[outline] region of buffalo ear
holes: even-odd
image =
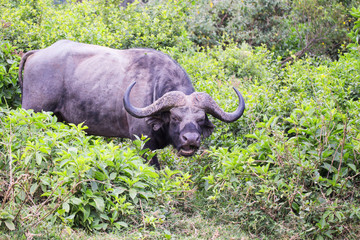
[[[162,113],[158,115],[155,115],[148,117],[145,118],[146,123],[152,127],[154,131],[158,131],[163,125],[169,122],[169,114],[165,113]]]
[[[205,121],[205,123],[202,127],[203,137],[205,138],[209,137],[212,133],[214,129],[215,126],[214,125],[208,118],[206,114]]]

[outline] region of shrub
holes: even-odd
[[[349,42],[347,36],[349,21],[350,21],[347,9],[341,1],[333,0],[329,1],[315,0],[304,0],[300,1],[293,1],[292,6],[292,10],[288,17],[286,22],[289,36],[288,36],[285,44],[290,47],[288,49],[297,53],[294,53],[297,58],[304,56],[305,53],[310,53],[315,56],[329,56],[333,59],[337,59],[341,46],[345,43]]]
[[[20,103],[20,89],[17,82],[18,68],[20,57],[16,51],[16,48],[9,43],[4,41],[0,41],[0,107],[7,107],[5,106],[13,107],[17,107]]]
[[[196,172],[202,172],[194,182],[199,185],[199,193],[204,201],[200,204],[205,207],[207,216],[220,216],[225,220],[239,223],[242,227],[255,234],[262,235],[274,234],[279,237],[294,236],[301,238],[334,238],[338,236],[356,236],[344,226],[356,226],[360,221],[358,195],[359,171],[360,167],[358,146],[359,124],[357,117],[359,113],[359,102],[352,97],[359,87],[359,53],[352,52],[341,57],[338,62],[314,66],[312,60],[299,61],[292,66],[280,71],[282,77],[272,81],[261,80],[260,84],[251,85],[247,90],[247,107],[243,121],[251,124],[252,128],[247,128],[246,141],[241,143],[239,136],[226,134],[225,138],[237,138],[230,147],[214,147],[200,164],[202,168]],[[223,128],[218,130],[223,134]]]
[[[282,33],[282,23],[283,19],[290,10],[289,5],[286,1],[281,0],[271,1],[261,1],[257,0],[251,1],[235,1],[230,0],[220,1],[202,1],[197,1],[197,2],[191,10],[191,14],[188,20],[189,30],[192,34],[191,35],[192,40],[199,45],[204,46],[210,46],[219,44],[223,35],[225,35],[239,43],[246,42],[251,45],[259,46],[262,44],[268,44],[269,49],[277,44],[284,37]]]
[[[141,4],[131,4],[127,8],[119,7],[118,1],[85,1],[81,3],[54,5],[52,0],[30,1],[19,1],[15,3],[2,0],[0,7],[2,14],[2,21],[9,23],[7,28],[3,29],[2,37],[10,41],[19,48],[27,51],[46,47],[61,39],[65,39],[117,48],[146,47],[156,48],[177,46],[184,49],[188,48],[190,43],[183,23],[186,17],[183,12],[185,7],[181,1],[174,3],[171,1],[162,2],[162,4],[149,4],[145,6]]]
[[[339,49],[340,51],[344,43],[348,43],[347,33],[351,24],[351,17],[348,13],[347,9],[352,6],[357,6],[359,2],[357,0],[351,1],[343,1],[333,0],[329,1],[315,0],[289,1],[278,0],[274,1],[263,0],[243,1],[234,1],[230,0],[220,1],[210,1],[205,0],[197,1],[190,9],[188,21],[190,36],[193,42],[201,46],[210,46],[219,45],[223,36],[226,36],[231,39],[240,44],[245,42],[253,46],[258,46],[265,45],[279,56],[286,58],[293,59],[289,55],[296,54],[296,57],[303,57],[305,53],[309,53],[319,56],[329,56],[333,59],[337,58]]]
[[[117,144],[110,140],[108,142],[102,138],[85,135],[82,124],[76,126],[72,124],[68,125],[59,122],[49,113],[35,113],[21,109],[9,111],[1,109],[0,114],[0,155],[2,160],[0,164],[1,173],[0,182],[5,183],[0,185],[0,196],[2,204],[0,208],[0,227],[6,227],[10,230],[37,229],[37,226],[58,223],[73,227],[83,227],[90,231],[99,230],[127,228],[131,224],[139,224],[152,210],[155,202],[158,209],[162,209],[161,204],[165,201],[172,201],[176,202],[176,198],[183,198],[185,192],[189,190],[191,183],[187,174],[165,168],[162,172],[157,172],[139,157],[148,150],[142,150],[144,142],[139,139],[134,141],[132,145],[125,143]]]
[[[352,16],[356,18],[358,20],[355,20],[353,29],[352,30],[349,34],[350,39],[351,37],[352,43],[348,46],[354,50],[355,49],[356,49],[360,51],[360,49],[358,49],[360,36],[359,30],[360,28],[360,8],[356,9],[357,8],[353,7],[350,12]]]

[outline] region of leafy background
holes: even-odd
[[[0,203],[0,234],[6,239],[87,239],[91,238],[158,239],[356,239],[360,236],[359,155],[360,148],[359,95],[360,69],[359,42],[360,16],[359,1],[315,0],[288,1],[284,0],[220,1],[172,1],[168,0],[137,2],[125,6],[121,0],[91,0],[56,4],[51,0],[0,0]],[[141,149],[147,138],[141,137],[135,141],[89,136],[83,131],[86,126],[59,123],[50,112],[35,113],[21,109],[17,72],[22,53],[30,50],[44,48],[61,39],[65,39],[122,49],[137,47],[155,48],[172,56],[189,74],[197,91],[207,92],[227,111],[233,110],[237,104],[232,86],[238,87],[246,99],[246,110],[244,116],[236,122],[225,125],[213,119],[216,129],[196,156],[189,158],[179,157],[171,147],[157,151],[162,165],[162,170],[155,170],[141,157],[144,153],[150,156],[155,153]]]

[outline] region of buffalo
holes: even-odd
[[[132,139],[136,136],[145,135],[149,137],[144,147],[153,150],[163,148],[168,145],[173,145],[178,151],[181,156],[192,156],[200,147],[201,138],[205,138],[212,134],[214,126],[208,118],[207,114],[227,123],[235,121],[242,116],[245,108],[245,102],[239,91],[234,88],[239,100],[238,108],[232,113],[224,112],[212,98],[206,93],[195,91],[190,79],[184,69],[174,60],[162,52],[151,49],[136,49],[118,50],[105,47],[74,42],[67,40],[61,40],[44,49],[29,51],[22,57],[19,68],[19,79],[22,95],[22,108],[27,109],[32,109],[36,112],[43,111],[52,111],[59,121],[77,124],[84,122],[87,127],[87,133],[100,136],[128,138]],[[156,156],[150,162],[159,168],[159,163]]]

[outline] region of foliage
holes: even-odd
[[[0,220],[9,230],[31,229],[45,222],[65,224],[71,227],[80,226],[92,231],[114,228],[118,229],[126,228],[131,224],[137,223],[136,219],[148,209],[151,202],[155,199],[159,202],[168,201],[177,196],[183,196],[182,192],[187,191],[189,187],[187,174],[167,169],[158,173],[139,157],[147,151],[142,149],[144,142],[139,139],[134,141],[131,148],[126,144],[120,146],[111,141],[107,142],[103,139],[85,135],[84,128],[81,124],[77,126],[72,125],[68,126],[58,122],[50,113],[35,113],[20,109],[11,111],[2,110],[0,118],[1,129],[0,134],[1,141],[0,146],[2,162],[0,164],[1,173],[0,178],[1,183],[0,196],[2,200]]]
[[[338,51],[343,43],[347,41],[346,35],[352,20],[347,12],[346,7],[358,4],[358,0],[354,0],[345,2],[336,0],[329,1],[315,0],[306,0],[289,2],[285,0],[270,0],[236,1],[232,0],[218,1],[203,0],[199,1],[150,1],[146,4],[134,3],[121,8],[121,1],[117,0],[107,1],[103,0],[95,1],[85,1],[80,4],[62,4],[54,6],[52,0],[10,1],[2,0],[2,13],[3,31],[0,36],[24,50],[43,48],[60,39],[67,39],[119,48],[140,47],[149,47],[153,48],[176,47],[180,49],[187,49],[194,44],[201,46],[213,46],[222,44],[224,36],[240,44],[246,42],[252,46],[260,46],[264,44],[270,49],[275,50],[277,54],[284,57],[289,55],[289,50],[303,53],[324,54],[336,58]]]
[[[202,0],[197,2],[188,20],[189,24],[189,29],[192,33],[191,37],[194,42],[200,45],[205,46],[217,45],[221,40],[222,35],[226,35],[238,43],[246,42],[251,45],[259,46],[267,43],[269,48],[273,47],[281,41],[284,36],[282,36],[282,22],[285,16],[290,10],[290,6],[287,1],[281,0],[272,1],[268,0],[238,1],[231,0],[215,1]]]
[[[12,46],[9,42],[4,42],[0,41],[0,107],[4,107],[8,106],[11,107],[15,107],[19,105],[20,93],[20,89],[17,82],[18,69],[18,65],[20,58],[16,51],[16,48]]]
[[[350,39],[351,37],[352,43],[348,45],[350,48],[359,50],[360,52],[360,49],[356,48],[359,46],[360,36],[359,30],[360,28],[360,6],[358,9],[354,8],[351,9],[351,15],[357,19],[354,23],[354,25],[353,29],[349,34]]]
[[[201,46],[209,46],[218,45],[224,35],[239,43],[245,42],[253,46],[257,46],[266,45],[268,49],[276,50],[276,54],[285,57],[290,57],[289,51],[294,51],[298,54],[297,57],[302,57],[305,52],[310,52],[315,55],[325,55],[335,59],[344,42],[348,43],[347,33],[351,24],[351,18],[348,13],[347,8],[358,5],[360,1],[343,1],[333,0],[329,1],[317,0],[308,0],[294,1],[278,0],[274,1],[266,0],[238,1],[231,0],[219,1],[213,1],[203,0],[196,2],[195,7],[192,7],[190,15],[188,19],[188,23],[192,41]]]
[[[0,8],[2,12],[2,19],[9,24],[3,31],[0,36],[5,39],[10,41],[21,49],[26,50],[44,48],[61,39],[65,39],[119,48],[142,47],[147,47],[156,48],[170,46],[176,46],[186,48],[190,45],[183,22],[185,21],[184,4],[180,1],[175,4],[170,0],[160,5],[150,5],[132,4],[125,8],[118,6],[119,1],[108,1],[104,0],[96,1],[85,1],[80,4],[65,4],[53,6],[52,0],[39,0],[9,2],[5,0],[1,0]]]
[[[336,0],[327,1],[319,0],[302,0],[300,1],[293,1],[292,6],[292,10],[287,20],[287,24],[290,28],[289,35],[286,42],[286,46],[291,46],[291,49],[297,50],[295,56],[299,58],[303,56],[304,53],[309,52],[314,55],[326,55],[333,58],[337,58],[339,50],[342,44],[348,42],[347,37],[348,27],[350,20],[347,10],[343,3]]]
[[[353,53],[342,56],[338,62],[316,67],[311,59],[300,61],[278,73],[278,77],[268,82],[264,79],[249,87],[247,102],[247,111],[244,121],[253,125],[246,136],[248,144],[229,139],[235,143],[230,147],[211,148],[209,158],[200,162],[202,175],[198,175],[196,182],[202,186],[203,192],[199,191],[202,199],[207,198],[207,201],[199,203],[207,209],[206,214],[210,217],[217,215],[230,221],[237,222],[244,228],[257,235],[270,233],[280,236],[290,235],[305,238],[344,236],[354,236],[351,229],[359,223],[360,219],[358,203],[360,174],[359,169],[360,165],[358,148],[359,124],[357,117],[359,106],[357,92],[359,88],[359,53]],[[225,138],[241,139],[241,136],[227,134]]]

